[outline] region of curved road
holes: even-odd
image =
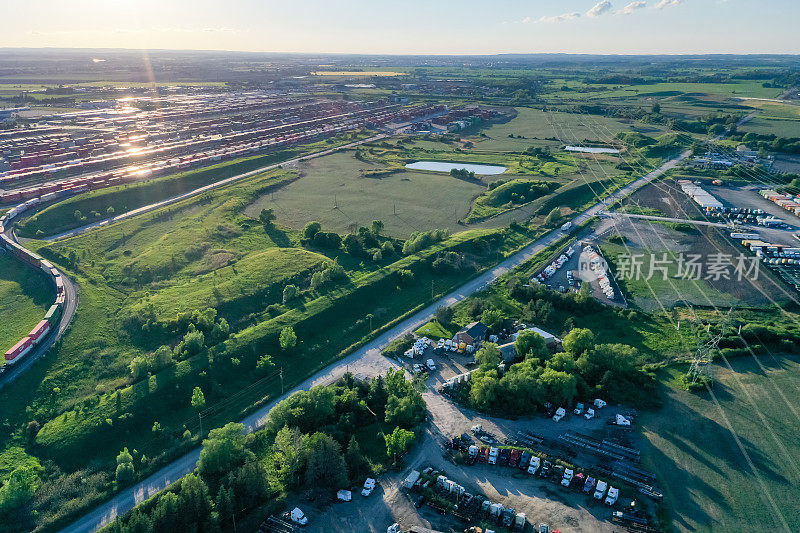
[[[263,426],[272,407],[296,391],[305,390],[317,385],[332,383],[349,371],[359,377],[372,377],[398,365],[381,355],[381,349],[394,339],[413,331],[432,317],[437,307],[453,305],[494,282],[502,275],[529,259],[562,237],[565,233],[554,229],[488,271],[448,294],[345,357],[313,375],[289,391],[260,408],[242,421],[247,432],[253,432]],[[95,531],[180,479],[195,469],[201,448],[197,448],[132,487],[128,488],[62,530],[68,532],[82,533]],[[691,151],[686,151],[589,208],[571,220],[574,225],[580,224],[594,217],[611,205],[649,183],[674,167],[690,155]]]

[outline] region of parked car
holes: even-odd
[[[538,533],[550,533],[550,529],[548,524],[544,523],[539,523]]]
[[[521,455],[518,467],[523,470],[527,469],[529,465],[531,460],[531,456],[530,452],[524,451]]]
[[[367,478],[364,484],[361,494],[365,497],[369,496],[375,488],[376,484],[376,480],[373,478]]]
[[[426,362],[426,365],[429,370],[434,371],[436,370],[436,366],[433,360],[429,358]]]
[[[290,516],[291,521],[299,525],[304,526],[308,524],[308,518],[304,514],[302,510],[298,506],[291,511]]]
[[[571,469],[565,469],[561,483],[562,486],[567,487],[571,484],[574,473],[575,472]]]
[[[602,500],[605,495],[608,486],[606,482],[599,480],[596,485],[596,488],[593,497],[597,500]]]
[[[576,415],[581,415],[583,412],[584,408],[584,404],[582,403],[578,403],[573,411],[573,413]]]
[[[491,464],[496,464],[497,462],[498,455],[499,451],[497,447],[493,447],[489,449],[489,454],[488,463]]]
[[[540,477],[545,478],[549,475],[552,464],[547,460],[545,460],[542,465],[542,467],[539,474]]]
[[[400,527],[398,523],[393,524],[387,528],[387,533],[401,533],[401,531]]]
[[[595,413],[594,409],[590,408],[589,408],[584,415],[583,415],[586,420],[589,420],[595,417]]]
[[[613,487],[609,487],[608,494],[605,500],[605,504],[611,506],[615,504],[618,498],[619,493],[619,489]]]
[[[508,448],[502,448],[504,449],[500,449],[498,456],[498,464],[502,465],[506,465],[509,463],[510,451]]]
[[[512,449],[509,455],[508,464],[511,467],[517,467],[519,463],[521,453],[520,451],[516,449]]]
[[[587,494],[593,493],[593,491],[595,487],[596,479],[590,476],[586,480],[583,487],[583,492]]]
[[[530,463],[528,467],[528,473],[532,475],[536,473],[540,466],[540,458],[536,456],[532,456],[530,460]]]
[[[478,460],[480,462],[484,463],[488,462],[489,454],[489,449],[486,447],[481,447],[479,451]]]

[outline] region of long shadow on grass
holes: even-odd
[[[270,238],[278,247],[283,248],[292,247],[293,245],[286,232],[281,230],[274,226],[271,226],[265,229],[266,233]]]

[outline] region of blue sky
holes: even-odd
[[[794,0],[459,0],[297,0],[293,2],[259,0],[0,0],[3,23],[0,47],[78,47],[208,49],[280,52],[443,54],[544,53],[548,52],[636,54],[655,53],[800,53],[800,1]]]

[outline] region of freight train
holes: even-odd
[[[40,203],[40,198],[34,198],[12,209],[0,219],[0,246],[8,250],[12,255],[32,268],[40,269],[53,284],[56,291],[56,300],[50,307],[44,317],[32,330],[5,353],[6,369],[20,361],[46,338],[49,332],[57,329],[66,301],[66,295],[63,277],[55,267],[47,260],[16,243],[10,235],[11,225],[15,217]]]

